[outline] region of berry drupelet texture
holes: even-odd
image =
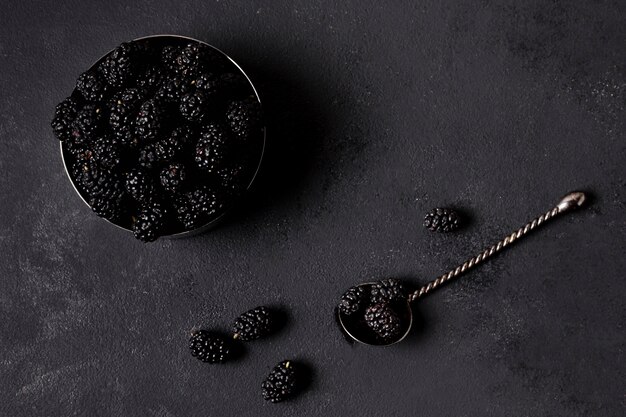
[[[163,222],[165,214],[161,204],[153,201],[144,205],[135,219],[133,223],[133,233],[136,238],[144,242],[150,242],[154,241],[159,237],[164,224]]]
[[[105,79],[97,72],[88,71],[80,75],[76,83],[76,89],[86,101],[93,102],[100,102],[105,98],[108,89],[108,85]]]
[[[157,138],[162,126],[164,115],[164,110],[160,102],[154,99],[150,99],[143,103],[139,108],[135,122],[135,133],[140,142],[149,142]]]
[[[459,215],[455,210],[447,208],[435,208],[424,217],[424,226],[432,231],[444,233],[451,232],[459,229],[461,225],[461,219]]]
[[[184,165],[180,163],[173,163],[162,169],[160,173],[160,182],[162,187],[167,191],[174,193],[179,191],[183,185],[186,179],[186,169]]]
[[[98,105],[92,104],[88,104],[79,111],[78,112],[71,126],[71,140],[77,143],[83,143],[93,138],[99,131],[102,125],[102,110]]]
[[[338,306],[340,312],[346,315],[351,315],[357,312],[363,308],[367,301],[367,293],[365,288],[361,286],[354,286],[347,290],[342,296],[340,302]]]
[[[177,217],[187,230],[193,229],[203,225],[212,217],[222,210],[224,203],[220,194],[213,189],[207,186],[203,186],[176,198],[175,206],[177,211]]]
[[[276,365],[267,377],[262,384],[262,395],[265,400],[275,403],[283,401],[293,396],[297,393],[299,382],[297,368],[294,362],[287,360]]]
[[[205,109],[208,105],[208,101],[205,95],[202,91],[194,91],[194,92],[186,94],[182,97],[180,101],[179,110],[182,116],[187,120],[196,122],[200,121],[202,117],[205,113]]]
[[[117,88],[121,87],[128,83],[133,76],[134,63],[133,59],[135,52],[135,47],[130,43],[123,43],[108,55],[99,67],[100,72],[111,86]]]
[[[260,106],[255,97],[240,101],[234,101],[229,104],[226,113],[226,117],[231,130],[236,136],[245,139],[250,138],[257,127],[259,126],[261,118]]]
[[[153,179],[145,170],[139,169],[134,169],[126,174],[125,183],[125,188],[128,194],[136,201],[140,203],[147,203],[158,197]]]
[[[380,304],[376,304],[367,308],[364,318],[366,323],[376,334],[378,336],[385,340],[390,340],[399,335],[401,331],[401,321],[399,317],[390,305],[382,303]]]
[[[189,346],[192,355],[203,362],[213,364],[226,362],[230,358],[231,354],[229,343],[224,337],[204,330],[200,330],[193,333],[189,342]]]
[[[119,140],[121,145],[129,145],[134,143],[134,128],[135,116],[137,111],[141,105],[144,97],[142,91],[136,88],[132,88],[123,90],[113,96],[109,108],[109,124],[113,133]]]
[[[391,302],[405,298],[406,294],[406,290],[402,282],[396,279],[384,279],[373,284],[371,288],[370,298],[370,302],[374,304]]]
[[[230,144],[230,139],[226,130],[220,124],[209,124],[203,131],[196,145],[195,160],[198,167],[209,173],[215,173],[227,158]]]
[[[98,163],[101,167],[111,170],[119,166],[121,159],[121,152],[115,136],[108,134],[103,134],[93,140],[92,147],[92,156]]]
[[[51,123],[52,128],[55,135],[59,140],[64,141],[68,140],[71,136],[71,126],[77,114],[77,106],[76,101],[69,96],[56,106],[54,116]]]
[[[274,316],[271,310],[266,307],[261,306],[241,314],[235,321],[233,327],[234,338],[244,341],[248,341],[258,339],[267,335],[273,331],[275,324]]]

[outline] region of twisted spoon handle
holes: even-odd
[[[409,301],[414,301],[436,289],[448,281],[458,276],[497,253],[539,226],[558,215],[570,210],[581,206],[585,200],[585,194],[581,192],[574,192],[567,195],[553,208],[544,214],[536,218],[478,255],[468,260],[461,265],[432,281],[409,295]]]

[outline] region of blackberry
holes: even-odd
[[[196,90],[196,91],[186,94],[181,98],[179,106],[179,110],[182,116],[186,119],[190,121],[200,121],[204,114],[208,103],[204,93]]]
[[[167,140],[168,143],[173,150],[176,155],[178,155],[184,151],[186,147],[192,143],[193,139],[194,133],[193,129],[186,125],[182,125],[173,130]]]
[[[134,46],[129,43],[122,43],[106,57],[104,61],[100,64],[99,69],[106,80],[110,85],[116,88],[122,87],[124,85],[133,77],[133,60]]]
[[[189,346],[192,355],[203,362],[212,364],[225,362],[231,357],[231,349],[227,340],[221,336],[204,330],[194,331],[189,342]]]
[[[68,97],[58,104],[55,109],[55,113],[51,123],[52,128],[55,135],[59,140],[64,141],[68,140],[71,136],[71,126],[76,116],[77,110],[77,106],[75,101],[72,97]]]
[[[261,338],[271,333],[274,328],[274,318],[272,312],[267,307],[261,306],[241,314],[235,321],[233,327],[234,338],[244,341],[249,341]]]
[[[195,161],[198,167],[210,173],[216,172],[218,168],[222,165],[227,156],[229,148],[229,138],[226,130],[217,124],[211,124],[204,129],[196,145],[195,156]]]
[[[66,142],[67,149],[77,162],[85,162],[90,160],[93,156],[93,150],[88,146],[84,144],[78,144],[70,141]]]
[[[138,79],[137,83],[137,87],[143,90],[152,91],[160,86],[164,78],[163,71],[159,68],[155,66],[150,66]]]
[[[207,223],[210,218],[218,213],[224,206],[221,196],[213,190],[206,186],[204,186],[178,197],[175,201],[175,205],[178,219],[184,226],[188,230],[194,229]]]
[[[166,102],[170,102],[177,103],[181,98],[181,97],[189,92],[191,88],[190,84],[188,80],[180,76],[172,76],[165,79],[160,87],[156,93],[156,98],[157,98]]]
[[[263,382],[262,385],[262,394],[264,399],[273,403],[279,402],[289,398],[296,394],[298,387],[298,380],[297,369],[295,365],[292,361],[286,360],[275,366],[271,372]]]
[[[126,145],[132,144],[134,140],[134,117],[138,108],[142,104],[143,98],[143,94],[141,90],[136,88],[131,88],[122,91],[116,94],[111,101],[109,119],[109,123],[114,134],[119,139],[121,144]]]
[[[92,147],[92,156],[98,163],[102,167],[110,170],[115,168],[120,164],[121,158],[121,154],[116,139],[111,135],[105,134],[94,139]]]
[[[241,165],[234,166],[224,167],[217,170],[216,174],[222,187],[228,194],[233,195],[239,195],[245,186],[244,181],[245,170]]]
[[[348,289],[342,296],[338,307],[341,312],[346,315],[350,315],[355,313],[360,310],[363,306],[366,299],[366,292],[363,286],[355,286]]]
[[[171,71],[174,71],[176,67],[176,59],[180,52],[181,48],[179,47],[169,45],[162,48],[161,54],[161,62],[165,68]]]
[[[140,107],[135,120],[135,133],[139,140],[146,142],[154,140],[160,132],[164,114],[164,110],[158,101],[153,99],[150,99],[142,104]]]
[[[99,216],[111,221],[115,221],[119,220],[122,216],[124,211],[121,197],[110,197],[99,196],[95,197],[91,197],[88,202],[93,211]]]
[[[160,182],[163,188],[168,191],[173,192],[177,192],[185,181],[186,177],[186,170],[183,164],[178,163],[174,163],[169,165],[162,170],[160,174]]]
[[[138,161],[140,165],[150,169],[158,164],[170,161],[178,156],[182,155],[186,147],[191,140],[192,134],[192,130],[186,126],[181,126],[173,131],[169,137],[163,138],[152,143],[146,145],[140,149]]]
[[[102,111],[99,106],[92,104],[88,104],[79,111],[76,115],[76,117],[71,126],[71,139],[77,143],[84,143],[89,140],[91,140],[101,127]]]
[[[139,169],[134,169],[126,174],[125,183],[125,189],[132,198],[138,202],[145,203],[152,201],[156,196],[156,188],[154,182],[147,172]]]
[[[365,313],[365,322],[377,335],[383,339],[388,340],[392,339],[400,334],[401,328],[401,323],[400,319],[393,309],[388,304],[382,303],[380,304],[376,304],[368,308]]]
[[[457,230],[461,225],[461,219],[457,212],[452,209],[446,208],[435,208],[425,216],[423,226],[433,231],[445,233]]]
[[[401,281],[396,279],[385,279],[375,283],[371,286],[370,301],[373,304],[385,303],[395,301],[406,297],[406,291]]]
[[[187,79],[196,75],[201,71],[202,57],[201,46],[195,43],[190,43],[181,50],[175,60],[175,71]]]
[[[227,109],[226,116],[229,125],[232,132],[239,137],[245,139],[250,137],[259,124],[261,119],[261,112],[259,102],[254,98],[250,98],[242,101],[234,101],[229,104]]]
[[[101,102],[107,93],[107,83],[99,73],[89,71],[80,75],[76,83],[76,89],[87,101],[94,102]]]
[[[150,242],[154,241],[159,237],[164,225],[164,217],[165,215],[164,210],[160,204],[156,202],[152,202],[143,206],[135,219],[132,226],[134,237],[144,242]]]
[[[220,79],[211,73],[205,73],[198,76],[191,84],[195,86],[197,90],[204,92],[208,96],[212,96],[220,91],[221,84]]]

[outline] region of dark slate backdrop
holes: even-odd
[[[316,1],[3,1],[0,6],[0,192],[0,415],[5,416],[409,416],[622,416],[625,411],[624,323],[626,207],[625,85],[626,4],[622,1]],[[198,237],[144,245],[93,215],[79,200],[65,176],[49,123],[55,104],[69,93],[76,77],[96,59],[122,41],[160,32],[188,35],[216,45],[240,62],[259,86],[269,119],[269,155],[257,189],[244,208],[219,229]],[[425,324],[403,344],[385,350],[347,344],[333,322],[332,307],[343,290],[355,282],[390,276],[424,283],[555,204],[564,193],[578,188],[594,193],[593,205],[552,223],[501,256],[418,304]],[[252,343],[242,361],[224,366],[207,366],[191,357],[186,347],[192,327],[226,327],[236,314],[262,303],[283,306],[289,313],[288,327],[271,339]],[[313,371],[309,390],[292,402],[272,406],[261,399],[259,385],[271,366],[285,358],[301,360]],[[448,236],[428,234],[420,225],[425,211],[440,204],[461,208],[473,221],[464,232]]]

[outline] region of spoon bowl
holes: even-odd
[[[392,302],[391,306],[400,319],[401,325],[401,329],[396,337],[389,339],[383,339],[376,335],[375,332],[368,327],[363,318],[363,314],[356,313],[348,316],[337,309],[338,320],[345,334],[355,341],[366,345],[375,346],[389,346],[397,343],[403,340],[409,333],[412,327],[413,319],[410,303],[407,298]],[[359,284],[358,286],[364,288],[366,293],[370,293],[373,282]]]

